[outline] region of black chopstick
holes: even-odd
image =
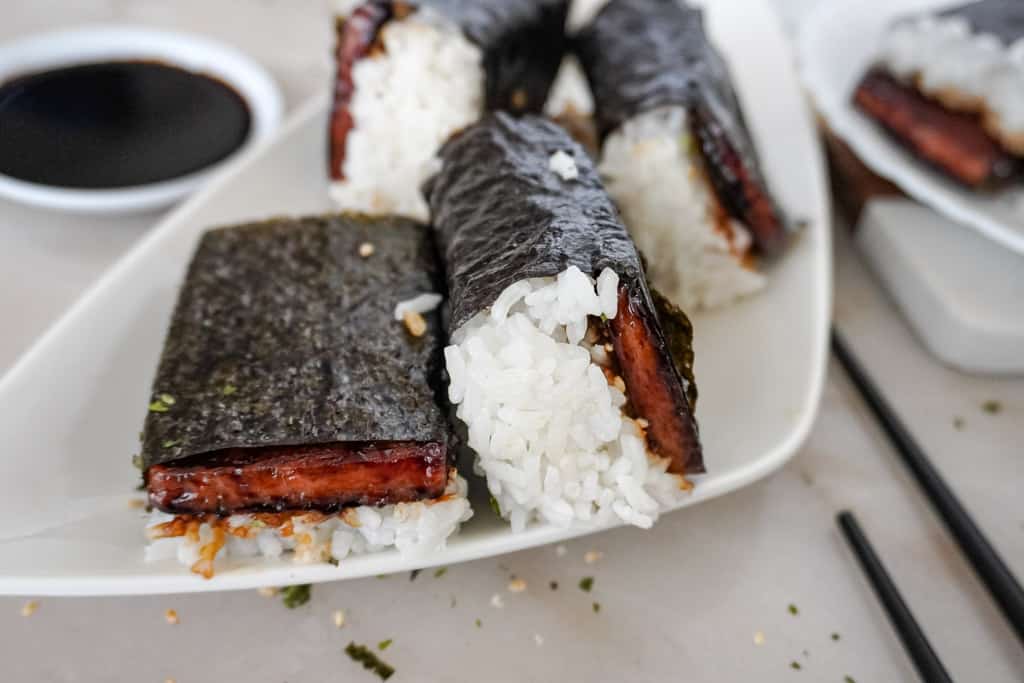
[[[878,421],[903,461],[908,467],[1009,623],[1013,628],[1019,640],[1024,643],[1024,590],[1008,567],[967,512],[916,441],[884,398],[834,327],[832,333],[832,350]]]
[[[928,683],[953,682],[903,598],[859,525],[852,512],[843,510],[837,516],[837,522],[884,608],[888,617],[922,679]]]

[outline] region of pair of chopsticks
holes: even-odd
[[[1024,643],[1024,590],[1000,556],[965,509],[853,354],[837,331],[832,329],[832,351],[872,412],[903,462],[909,469],[1019,639]],[[858,523],[852,512],[843,510],[837,517],[838,524],[887,612],[889,619],[924,681],[952,681]]]

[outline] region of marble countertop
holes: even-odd
[[[21,616],[26,598],[0,598],[0,669],[10,681],[269,681],[376,680],[343,654],[348,641],[371,644],[392,638],[385,658],[398,669],[393,681],[691,680],[696,681],[914,681],[915,673],[833,523],[837,510],[853,507],[955,680],[996,682],[1024,680],[1024,652],[840,371],[833,363],[816,427],[800,454],[778,474],[734,494],[666,516],[653,530],[619,529],[555,547],[546,547],[451,567],[441,578],[426,570],[412,582],[408,575],[317,585],[309,605],[293,610],[254,591],[158,597],[41,599],[32,617]],[[837,228],[835,322],[1013,569],[1024,576],[1024,509],[1019,500],[1021,442],[1024,437],[1024,380],[969,376],[943,366],[927,355],[859,260],[842,228]],[[328,74],[327,2],[156,0],[38,0],[5,13],[0,42],[31,32],[91,21],[114,20],[203,32],[244,49],[264,63],[282,85],[290,109],[316,90]],[[89,284],[153,224],[157,215],[84,219],[0,202],[0,371],[4,372]],[[775,0],[792,26],[812,0]],[[527,580],[525,593],[507,592],[511,575]],[[988,400],[998,400],[1003,410],[992,415],[981,408]],[[596,579],[590,594],[577,588],[584,575]],[[165,610],[176,609],[181,623],[167,624]],[[341,608],[347,619],[337,630],[332,614]],[[596,563],[584,562],[588,550],[604,553]],[[490,605],[495,593],[504,596],[503,609]]]

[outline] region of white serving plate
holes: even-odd
[[[270,136],[279,126],[283,107],[282,97],[270,74],[260,65],[234,48],[194,35],[126,25],[95,25],[37,35],[0,46],[0,82],[29,73],[92,62],[147,59],[160,61],[193,71],[215,76],[235,89],[248,104],[252,119],[248,138],[241,148],[216,164],[176,178],[132,187],[104,189],[78,189],[39,184],[0,174],[0,196],[31,205],[83,214],[115,214],[134,213],[166,207],[192,193],[247,147]]]
[[[802,78],[830,128],[876,173],[892,181],[910,196],[1016,252],[1024,253],[1024,187],[1012,186],[995,193],[981,194],[965,189],[929,167],[891,139],[875,124],[852,106],[851,96],[858,81],[875,57],[884,28],[896,17],[961,4],[963,0],[836,0],[820,3],[802,24],[798,44],[798,54]]]
[[[142,512],[128,507],[139,475],[131,465],[169,315],[196,240],[206,226],[265,217],[327,210],[323,155],[326,103],[320,99],[302,108],[272,142],[250,152],[159,225],[92,288],[11,370],[0,382],[0,594],[67,595],[134,594],[224,590],[352,578],[470,560],[570,538],[594,531],[537,526],[515,535],[478,498],[475,516],[444,550],[418,563],[392,552],[347,559],[338,566],[261,563],[239,566],[222,561],[215,578],[207,582],[174,562],[145,564]],[[779,23],[763,0],[718,0],[709,12],[710,29],[731,61],[749,121],[762,145],[765,168],[779,199],[790,215],[809,222],[782,260],[770,270],[769,286],[762,294],[723,311],[695,317],[700,422],[710,474],[700,477],[687,505],[700,503],[763,478],[789,460],[808,434],[822,390],[831,298],[829,213],[822,156]]]

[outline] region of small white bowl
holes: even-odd
[[[249,135],[245,143],[225,159],[202,170],[169,180],[125,188],[95,190],[63,188],[28,182],[0,174],[0,196],[31,205],[77,213],[104,214],[134,213],[166,207],[197,189],[216,170],[253,144],[265,138],[276,129],[281,120],[283,101],[277,86],[265,69],[236,49],[193,35],[132,26],[100,25],[38,35],[0,46],[0,83],[21,75],[77,64],[116,60],[154,60],[216,77],[234,88],[248,104],[252,117]]]

